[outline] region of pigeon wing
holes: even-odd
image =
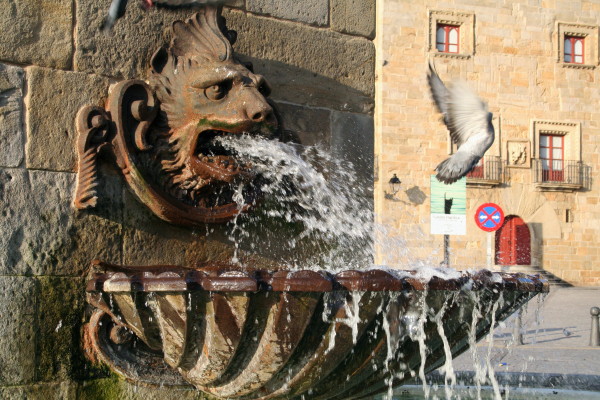
[[[479,134],[486,133],[493,138],[494,133],[490,114],[485,103],[463,83],[455,83],[449,92],[447,118],[447,126],[450,132],[451,139],[459,148],[472,137]]]
[[[431,92],[435,103],[439,111],[446,117],[448,109],[448,102],[450,97],[450,93],[442,81],[439,77],[432,63],[429,63],[429,72],[427,77]]]

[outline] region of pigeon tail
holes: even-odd
[[[234,0],[140,0],[140,6],[145,10],[150,10],[154,5],[169,8],[191,7],[214,6],[219,6],[227,4],[231,4]],[[112,0],[108,14],[103,23],[101,29],[105,34],[109,34],[117,20],[122,17],[125,13],[128,0]]]
[[[455,182],[464,176],[468,174],[481,158],[480,156],[469,154],[465,154],[458,152],[440,163],[435,169],[437,173],[436,176],[438,180],[446,184],[450,184]]]
[[[121,18],[124,14],[128,0],[113,0],[110,6],[108,14],[103,23],[100,30],[107,34],[110,32],[117,19]]]

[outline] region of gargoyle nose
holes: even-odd
[[[257,122],[264,122],[268,121],[272,119],[273,111],[271,107],[265,102],[264,105],[256,105],[247,109],[248,116],[252,121]]]
[[[248,101],[246,105],[246,113],[248,118],[254,122],[267,122],[273,120],[273,110],[271,106],[266,102],[262,96],[257,95]]]
[[[251,119],[256,122],[261,122],[265,121],[268,117],[268,112],[266,111],[260,111],[262,112],[258,112],[253,115],[252,115]]]

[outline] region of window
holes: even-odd
[[[532,179],[538,190],[547,191],[574,191],[588,186],[589,168],[582,163],[581,154],[581,123],[532,120],[531,142],[533,174]]]
[[[557,60],[563,67],[579,69],[594,69],[598,64],[598,27],[591,25],[572,24],[560,22],[557,22],[557,32],[558,49]]]
[[[460,27],[455,25],[438,24],[436,32],[436,47],[439,52],[452,53],[459,53],[459,31]]]
[[[503,180],[503,166],[502,164],[500,146],[502,135],[501,131],[500,114],[495,114],[492,120],[492,124],[495,132],[495,141],[485,154],[471,170],[466,176],[467,180],[466,183],[468,187],[487,188],[491,188],[500,185]],[[448,150],[450,154],[454,154],[457,150],[456,146],[448,135],[449,146]]]
[[[465,12],[451,11],[441,11],[431,10],[429,14],[429,32],[430,36],[429,45],[429,51],[434,57],[469,58],[474,55],[474,27],[475,21],[474,14]]]
[[[502,163],[500,157],[492,155],[485,155],[471,170],[466,176],[467,178],[467,186],[476,187],[493,187],[502,183]],[[493,154],[493,149],[489,152]]]
[[[564,137],[557,135],[550,135],[542,134],[540,137],[540,147],[539,151],[542,169],[542,181],[547,182],[563,182],[564,178]]]
[[[565,36],[564,45],[564,62],[567,63],[584,64],[584,42],[585,38],[581,37]]]
[[[481,179],[484,178],[484,163],[483,158],[479,160],[479,161],[471,170],[467,175],[468,178],[477,178]]]

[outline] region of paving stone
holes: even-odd
[[[229,244],[225,234],[225,226],[220,224],[207,224],[205,228],[192,229],[173,225],[161,220],[135,198],[130,192],[126,190],[124,198],[123,255],[123,263],[127,265],[155,265],[159,264],[174,265],[192,265],[200,262],[215,261],[229,261],[233,253],[233,247]]]
[[[364,38],[350,37],[326,30],[250,15],[237,10],[230,10],[223,13],[229,28],[239,31],[235,49],[238,53],[252,58],[272,61],[309,72],[315,77],[319,76],[329,79],[369,97],[374,95],[374,82],[375,48],[372,42]],[[296,83],[296,90],[303,90],[309,93],[318,88],[303,79]],[[293,74],[287,74],[280,77],[282,81],[292,82],[299,78]],[[257,68],[257,72],[264,74],[271,82],[273,88],[277,88],[277,84],[272,81],[273,76]],[[332,84],[328,87],[320,90],[331,90]],[[283,90],[290,90],[289,86]],[[320,80],[314,82],[320,84]]]
[[[314,107],[321,107],[343,111],[362,113],[372,113],[374,106],[374,96],[368,95],[330,78],[318,74],[303,68],[297,67],[281,62],[240,55],[240,59],[251,62],[254,66],[255,72],[264,76],[271,86],[272,90],[271,96],[274,100],[281,101]]]
[[[189,388],[156,388],[140,386],[136,386],[126,381],[115,378],[89,380],[79,385],[76,400],[120,399],[118,400],[216,400],[216,398],[205,394],[191,387]]]
[[[20,386],[0,387],[0,398],[7,400],[19,400],[42,399],[56,399],[67,400],[76,399],[76,392],[77,386],[70,382],[63,382],[59,383],[48,383]]]
[[[85,362],[80,343],[81,338],[80,333],[85,302],[85,278],[39,277],[40,297],[38,304],[38,337],[36,371],[36,379],[43,381],[60,381],[72,379],[82,374]]]
[[[109,80],[102,77],[80,73],[67,72],[35,67],[26,68],[28,85],[27,122],[26,167],[30,168],[60,171],[74,171],[77,163],[76,146],[75,116],[81,107],[87,105],[102,105],[107,95]]]
[[[328,147],[331,134],[330,131],[330,119],[331,111],[324,109],[318,109],[283,103],[276,104],[277,110],[281,117],[282,126],[286,131],[286,136],[291,134],[293,141],[306,145],[313,145],[320,144]]]
[[[324,26],[328,24],[329,20],[329,5],[327,0],[305,0],[300,2],[293,0],[247,0],[247,10],[256,13],[270,15],[275,17],[309,24],[319,26]]]
[[[7,250],[0,254],[0,274],[69,275],[82,275],[89,266],[91,260],[98,258],[117,263],[121,260],[121,245],[120,224],[116,222],[120,219],[120,207],[112,208],[103,201],[96,210],[76,212],[71,206],[75,180],[75,174],[43,171],[29,171],[21,169],[0,169],[0,209],[2,213],[0,220],[0,247]],[[107,197],[118,199],[119,193],[111,192]],[[104,191],[109,190],[111,185],[102,185]]]
[[[23,70],[18,67],[0,64],[0,166],[9,167],[15,167],[20,165],[24,156],[23,102]]]
[[[579,380],[580,390],[598,390],[600,365],[600,348],[589,346],[591,321],[590,308],[597,305],[600,297],[600,288],[591,288],[561,287],[553,286],[546,297],[539,296],[531,300],[523,309],[521,331],[524,344],[516,346],[514,336],[516,319],[512,316],[495,329],[493,345],[482,339],[476,347],[480,360],[491,350],[491,359],[502,367],[495,367],[496,373],[510,373],[521,376],[523,382],[537,377],[541,384],[542,374],[576,377],[577,376],[593,378],[595,388],[586,387],[585,379]],[[472,351],[467,351],[453,361],[455,371],[474,371]]]
[[[76,0],[77,13],[76,40],[76,47],[74,65],[77,71],[91,72],[121,79],[146,78],[150,57],[161,45],[168,43],[167,34],[173,21],[186,19],[192,15],[193,11],[188,8],[180,9],[154,8],[148,11],[142,9],[137,1],[129,1],[124,16],[118,20],[109,34],[103,34],[100,30],[112,0]]]
[[[359,35],[372,39],[375,37],[375,23],[376,11],[375,0],[331,0],[331,28],[337,32]]]
[[[0,325],[0,379],[0,385],[15,385],[29,383],[34,380],[36,356],[35,340],[36,336],[35,315],[37,294],[36,281],[32,278],[26,277],[0,276],[0,317],[2,321]]]
[[[2,11],[0,15],[0,60],[23,64],[36,64],[42,66],[58,68],[70,68],[73,50],[72,24],[73,20],[73,7],[72,0],[10,0],[2,2]]]
[[[331,143],[332,153],[337,157],[350,161],[353,165],[362,187],[372,188],[373,184],[374,155],[374,123],[373,118],[367,115],[351,113],[332,112],[332,139]]]

